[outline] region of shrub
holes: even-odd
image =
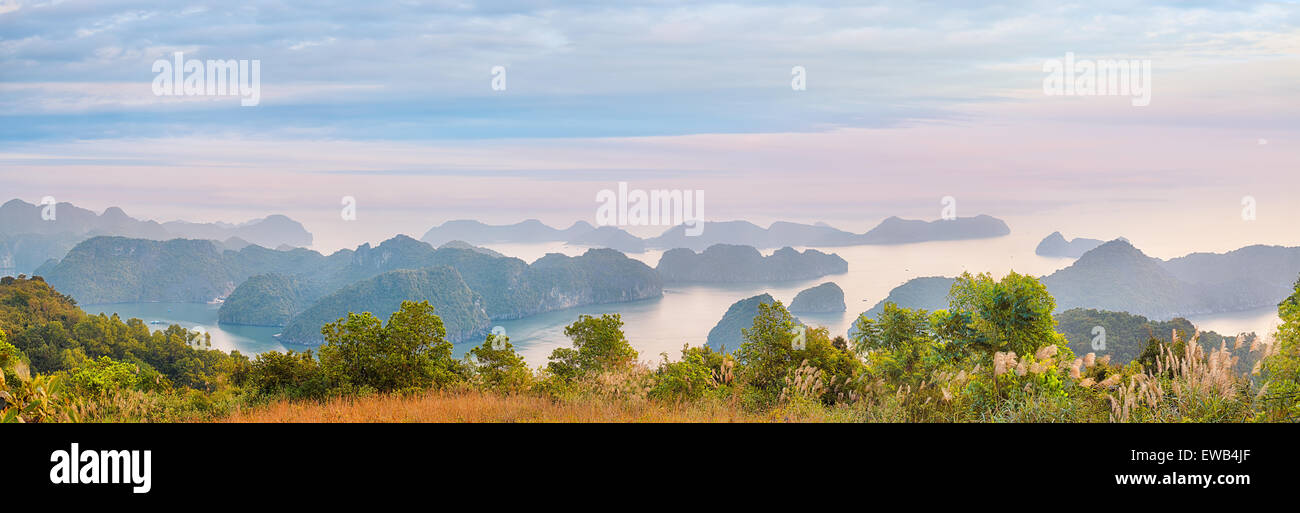
[[[526,390],[532,386],[533,376],[523,357],[518,354],[506,336],[488,335],[483,344],[470,350],[468,355],[474,370],[474,374],[479,385],[488,389],[510,392],[518,392]]]
[[[557,348],[550,354],[547,370],[550,375],[564,381],[570,381],[577,378],[635,363],[639,355],[627,340],[622,330],[623,323],[619,314],[604,314],[600,317],[593,317],[589,315],[581,315],[577,321],[565,328],[564,333],[572,340],[573,348]]]
[[[265,395],[285,394],[297,398],[323,398],[329,390],[328,383],[311,350],[301,352],[266,352],[261,354],[252,362],[248,377],[248,383],[258,393]]]
[[[663,359],[655,374],[655,381],[648,395],[653,399],[683,401],[697,400],[708,394],[730,385],[734,361],[730,356],[715,351],[709,346],[692,347],[688,345],[683,347],[681,361],[669,362],[667,352],[662,355]]]
[[[136,365],[115,361],[106,356],[102,356],[85,364],[70,374],[67,384],[80,394],[99,395],[137,388],[140,384],[140,369]]]

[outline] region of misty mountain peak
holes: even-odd
[[[125,212],[124,210],[119,207],[114,206],[108,208],[102,213],[100,217],[107,220],[120,221],[133,220]]]
[[[1116,239],[1105,243],[1083,254],[1076,263],[1076,265],[1097,262],[1106,262],[1111,263],[1119,261],[1122,259],[1135,260],[1151,260],[1151,258],[1125,240]]]

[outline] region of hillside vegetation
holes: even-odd
[[[115,315],[86,315],[71,298],[56,291],[40,278],[19,277],[0,278],[0,422],[33,421],[168,421],[210,418],[226,411],[239,395],[234,383],[249,370],[249,359],[236,351],[229,354],[211,349],[209,337],[174,325],[154,333],[139,319],[122,320]]]
[[[1274,339],[1223,341],[1215,348],[1171,329],[1169,341],[1154,339],[1135,360],[1122,364],[1107,356],[1076,354],[1052,315],[1056,302],[1037,279],[1013,273],[1001,279],[967,273],[954,281],[947,308],[931,312],[886,304],[877,318],[859,317],[853,338],[832,337],[825,328],[796,329],[798,322],[779,301],[759,301],[737,347],[725,353],[708,346],[684,346],[679,357],[648,364],[626,338],[619,315],[581,316],[564,330],[572,345],[554,349],[545,366],[530,369],[507,338],[488,335],[462,359],[453,358],[446,327],[431,303],[406,301],[385,320],[369,313],[348,313],[320,328],[324,342],[316,352],[267,352],[252,358],[209,350],[202,337],[175,326],[153,334],[139,321],[86,315],[41,279],[7,279],[0,284],[0,372],[0,419],[7,421],[477,421],[492,422],[617,421],[1160,422],[1244,422],[1300,419],[1296,379],[1300,363],[1300,282],[1278,309],[1284,322]],[[1236,371],[1244,354],[1256,360],[1244,373]]]
[[[1166,321],[1156,321],[1126,313],[1075,308],[1057,314],[1058,330],[1069,340],[1069,347],[1078,354],[1094,352],[1099,356],[1109,356],[1114,361],[1122,364],[1145,358],[1148,364],[1157,345],[1196,338],[1204,350],[1211,351],[1225,345],[1236,363],[1236,372],[1248,373],[1258,360],[1259,354],[1250,352],[1250,347],[1257,337],[1254,333],[1224,336],[1215,332],[1198,332],[1191,322],[1181,317]],[[1104,342],[1099,345],[1104,347],[1093,348],[1094,340],[1104,333]]]

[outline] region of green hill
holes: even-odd
[[[403,301],[429,301],[443,321],[447,331],[448,340],[459,341],[484,333],[490,327],[488,316],[482,305],[482,298],[469,288],[455,269],[446,265],[418,270],[401,270],[388,272],[348,286],[322,298],[305,311],[294,317],[285,327],[280,337],[283,342],[311,345],[322,343],[321,326],[347,316],[349,312],[370,312],[383,319],[399,310]]]
[[[843,290],[833,282],[826,282],[799,292],[790,303],[789,311],[793,313],[830,313],[846,311]]]
[[[53,286],[86,304],[150,301],[207,302],[232,291],[237,279],[213,241],[177,239],[163,242],[119,237],[96,237],[78,244],[63,260],[49,268],[43,267],[40,271]]]
[[[1099,356],[1110,355],[1113,362],[1124,364],[1140,357],[1151,337],[1167,343],[1171,341],[1175,330],[1182,341],[1189,341],[1197,332],[1197,328],[1187,319],[1180,317],[1165,321],[1154,321],[1142,316],[1119,312],[1074,308],[1054,315],[1058,323],[1057,331],[1065,335],[1073,352],[1077,355],[1095,353]],[[1234,350],[1237,335],[1227,336],[1211,331],[1200,334],[1199,343],[1208,351],[1217,350],[1224,342],[1238,359],[1236,370],[1243,373],[1249,371],[1254,364],[1258,355],[1249,351],[1250,343],[1257,335],[1253,333],[1244,334],[1245,339],[1242,347]],[[1094,347],[1093,341],[1101,333],[1105,334],[1104,349]],[[1099,326],[1103,331],[1095,331]]]
[[[323,295],[311,281],[301,276],[274,274],[255,275],[239,285],[221,307],[219,311],[219,323],[261,326],[283,326],[297,313],[304,310]]]

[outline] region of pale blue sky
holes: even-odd
[[[1016,100],[1013,92],[1036,86],[1042,61],[1071,52],[1092,58],[1152,58],[1163,71],[1244,59],[1266,59],[1297,51],[1283,46],[1300,25],[1300,8],[1293,2],[1010,2],[999,8],[981,2],[637,2],[385,2],[379,1],[232,2],[61,1],[0,0],[0,66],[4,119],[0,140],[30,140],[208,135],[237,131],[262,137],[337,137],[353,139],[407,139],[674,135],[704,133],[814,131],[834,127],[890,127],[913,120],[963,119],[962,104]],[[151,96],[152,61],[169,58],[174,50],[199,59],[261,59],[265,102],[258,109],[234,109],[234,102],[177,102]],[[807,68],[810,87],[804,94],[790,95],[790,67]],[[509,88],[502,94],[489,89],[491,67],[506,66]]]

